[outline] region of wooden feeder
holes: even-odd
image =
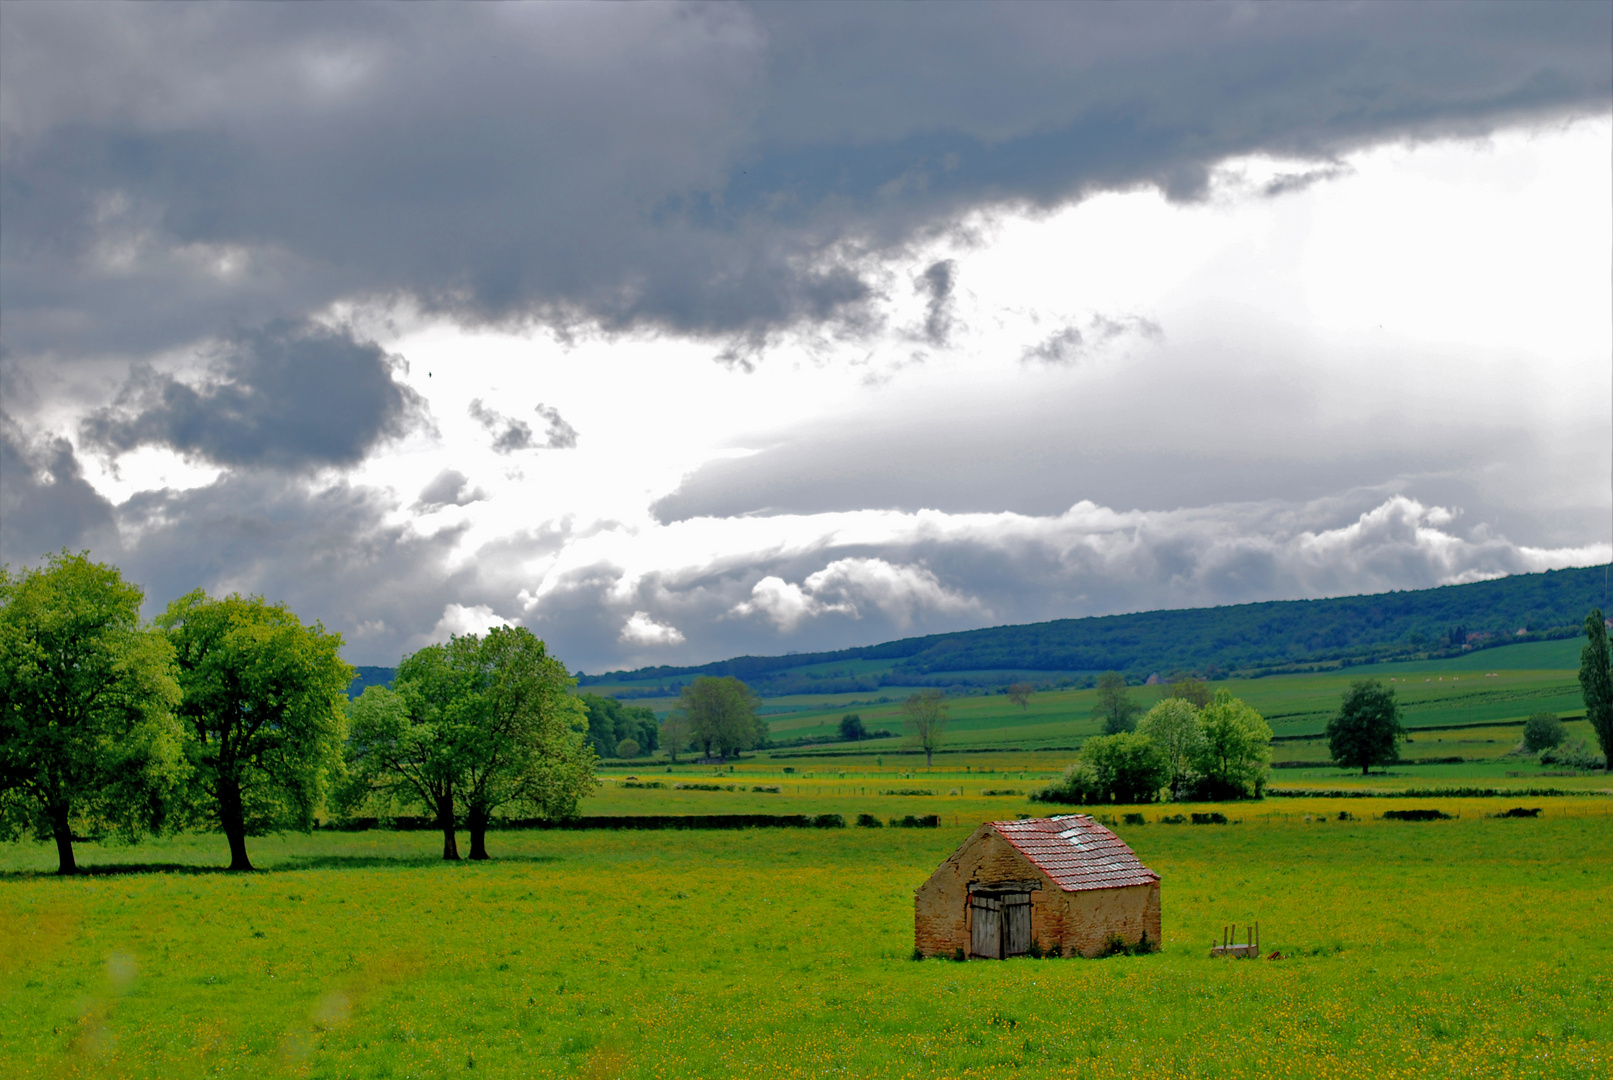
[[[1251,926],[1246,926],[1246,943],[1236,943],[1236,924],[1223,927],[1222,943],[1218,946],[1212,945],[1210,957],[1258,958],[1260,954],[1259,933],[1259,925],[1257,921]]]

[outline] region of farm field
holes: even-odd
[[[18,1077],[247,1075],[313,1077],[818,1075],[887,1076],[1426,1076],[1603,1077],[1613,1065],[1613,943],[1613,798],[1542,799],[1278,800],[1222,807],[1234,825],[1160,825],[1166,807],[1143,808],[1148,824],[1115,828],[1163,878],[1165,947],[1156,955],[1098,960],[912,961],[912,891],[981,818],[981,800],[958,800],[959,822],[938,828],[632,833],[495,832],[489,864],[442,864],[434,833],[320,833],[254,840],[260,874],[213,873],[225,857],[221,837],[189,836],[131,848],[84,846],[85,865],[145,863],[161,870],[56,880],[46,846],[0,845],[0,1074]],[[1206,948],[1224,924],[1256,921],[1282,961],[1210,961]],[[1460,817],[1426,824],[1381,820],[1384,809],[1435,806]],[[1544,808],[1537,820],[1487,817],[1520,802]]]

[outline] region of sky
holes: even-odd
[[[683,5],[63,5],[0,5],[0,559],[21,567],[64,547],[113,563],[146,589],[148,615],[191,589],[260,594],[342,634],[351,663],[384,664],[450,634],[523,624],[575,671],[846,647],[943,630],[1132,611],[1431,587],[1613,559],[1613,4]]]

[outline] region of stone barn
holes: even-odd
[[[1113,934],[1132,946],[1157,947],[1161,939],[1160,877],[1142,864],[1129,846],[1087,814],[983,823],[915,893],[915,946],[923,955],[1000,958],[1031,953],[1033,941],[1045,953],[1101,955]]]

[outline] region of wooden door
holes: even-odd
[[[1007,893],[1002,895],[1003,956],[1026,955],[1029,951],[1032,938],[1031,916],[1032,908],[1029,893]]]
[[[972,918],[970,955],[996,959],[1002,959],[1003,905],[997,897],[983,894],[972,894],[969,903]]]

